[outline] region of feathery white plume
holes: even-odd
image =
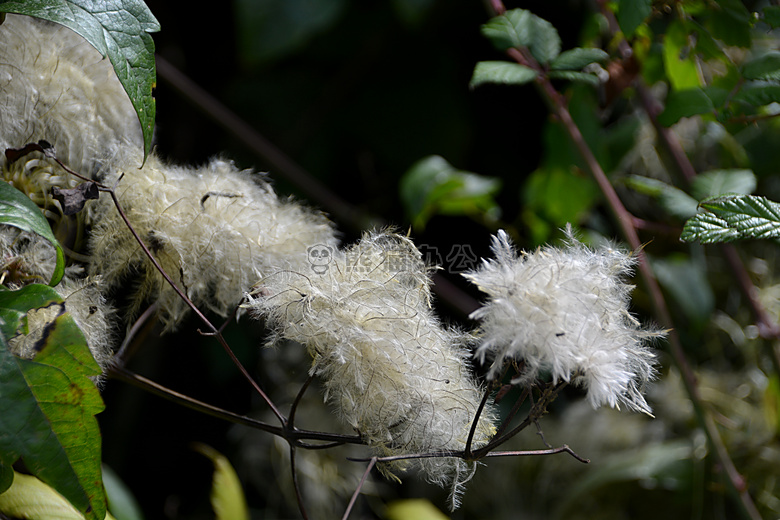
[[[463,450],[483,393],[471,376],[466,345],[471,338],[460,331],[443,329],[430,308],[430,284],[427,270],[419,252],[409,239],[392,233],[367,233],[360,242],[345,250],[334,250],[326,269],[284,270],[267,276],[259,282],[251,308],[276,328],[280,337],[305,344],[314,360],[311,371],[325,379],[326,401],[333,404],[339,415],[381,456],[448,450]],[[472,474],[468,463],[456,458],[427,458],[415,462],[429,480],[442,485],[448,482],[453,484],[453,507],[457,502],[458,489]],[[486,444],[494,432],[492,410],[488,406],[478,421],[473,442],[474,448]],[[383,470],[402,469],[411,463],[401,461]]]
[[[568,244],[563,248],[547,247],[518,256],[506,232],[500,231],[491,244],[495,260],[484,260],[480,268],[464,275],[490,297],[487,303],[472,314],[472,318],[481,320],[482,341],[475,354],[480,360],[493,359],[488,377],[495,379],[507,359],[523,360],[521,378],[532,379],[549,370],[554,381],[573,381],[584,386],[590,403],[595,407],[605,404],[616,407],[623,403],[633,410],[651,413],[642,393],[644,384],[654,376],[654,354],[647,345],[648,340],[664,335],[660,330],[642,328],[628,310],[632,286],[625,282],[635,263],[635,257],[613,247],[590,249],[578,241],[567,226]]]
[[[143,159],[143,144],[140,124],[130,101],[116,76],[111,63],[83,38],[69,28],[22,15],[7,14],[0,31],[0,164],[5,160],[2,152],[7,148],[16,148],[43,139],[54,145],[58,157],[75,170],[87,176],[97,175],[107,161],[122,160],[132,161],[137,168]]]
[[[152,155],[141,169],[130,165],[116,189],[116,194],[130,222],[166,271],[196,305],[225,316],[238,304],[254,282],[273,268],[308,268],[307,247],[317,244],[337,246],[331,223],[322,215],[293,202],[280,200],[260,174],[237,170],[231,162],[217,159],[200,168],[168,166]],[[90,273],[102,275],[107,285],[114,287],[124,282],[135,283],[134,311],[148,298],[159,302],[161,319],[171,328],[184,316],[188,308],[145,256],[109,198],[102,196],[92,219]]]

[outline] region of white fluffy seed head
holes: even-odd
[[[337,243],[330,222],[322,215],[293,202],[280,200],[260,174],[237,170],[231,162],[217,159],[200,168],[168,166],[152,155],[141,169],[130,166],[116,188],[117,197],[132,225],[168,274],[196,305],[224,316],[233,310],[256,280],[274,269],[308,267],[307,248],[316,244],[334,249]],[[146,257],[109,198],[103,196],[91,218],[92,224],[90,273],[102,275],[109,286],[116,287],[125,282],[135,284],[133,311],[147,300],[158,301],[161,319],[170,328],[175,326],[189,309]]]
[[[69,267],[61,281],[54,289],[64,301],[64,305],[54,305],[28,312],[28,332],[8,339],[13,354],[32,360],[36,353],[37,344],[43,337],[45,329],[63,312],[68,312],[82,331],[93,356],[103,370],[107,367],[113,354],[114,334],[113,321],[115,312],[103,297],[100,277],[83,278],[83,268]],[[32,283],[47,283],[56,264],[56,253],[52,245],[45,239],[35,234],[24,232],[10,226],[0,226],[0,251],[2,271],[2,284],[9,289],[15,290]],[[103,381],[100,376],[95,381],[98,385]]]
[[[327,401],[333,404],[341,419],[360,434],[379,456],[464,449],[483,392],[473,380],[467,358],[470,337],[458,331],[443,328],[431,311],[428,272],[419,252],[408,238],[387,232],[367,233],[359,243],[345,250],[334,250],[326,269],[284,270],[267,276],[260,281],[249,305],[255,314],[265,318],[276,328],[278,336],[305,344],[313,358],[312,372],[324,378]],[[414,463],[430,481],[440,484],[451,483],[457,488],[470,477],[470,465],[453,458],[428,458]],[[488,406],[478,421],[473,442],[474,448],[486,444],[494,432],[494,411]],[[386,473],[413,465],[406,461],[384,466]],[[453,506],[457,500],[457,491],[453,496]]]
[[[0,163],[6,159],[2,153],[6,148],[16,148],[43,139],[54,145],[58,157],[75,170],[88,176],[97,174],[105,163],[122,159],[140,166],[143,156],[141,127],[135,112],[108,59],[104,59],[85,39],[66,27],[26,16],[8,14],[0,29],[0,144]]]
[[[522,379],[533,379],[548,370],[555,381],[573,381],[586,387],[588,400],[595,408],[604,404],[616,407],[623,403],[633,410],[651,413],[642,393],[645,383],[654,376],[654,354],[647,344],[649,340],[665,335],[661,331],[641,327],[628,310],[632,286],[625,282],[635,263],[635,256],[609,246],[593,250],[580,243],[567,226],[567,244],[562,248],[546,247],[531,253],[517,254],[506,233],[500,231],[491,244],[495,259],[483,261],[481,267],[464,275],[490,297],[487,303],[472,314],[472,318],[481,320],[482,340],[475,354],[482,361],[492,359],[489,375],[493,379],[501,372],[505,359],[523,361]]]
[[[0,224],[0,261],[2,284],[11,288],[18,288],[31,283],[48,283],[56,266],[56,252],[54,246],[47,240],[36,234],[22,231],[15,227]]]

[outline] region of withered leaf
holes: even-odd
[[[87,200],[99,198],[99,191],[96,183],[92,182],[84,182],[73,188],[67,189],[63,189],[56,187],[52,187],[52,194],[54,198],[60,202],[64,215],[72,215],[82,210]]]

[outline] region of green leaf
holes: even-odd
[[[703,244],[727,242],[735,240],[739,238],[739,232],[735,229],[730,227],[726,221],[713,214],[713,213],[698,213],[686,222],[680,238],[682,241],[687,242],[699,241]]]
[[[471,88],[487,83],[515,85],[524,84],[533,81],[538,74],[532,69],[522,65],[508,62],[496,61],[484,61],[476,64],[472,78],[469,84]]]
[[[51,242],[56,250],[56,265],[49,284],[54,286],[61,280],[64,273],[64,256],[62,248],[53,233],[46,219],[36,204],[31,201],[29,197],[6,182],[0,182],[0,223],[16,227],[25,231],[36,233]]]
[[[764,8],[762,12],[763,19],[771,28],[775,28],[780,27],[780,6],[776,6],[772,5]]]
[[[559,55],[562,43],[559,34],[553,25],[549,22],[536,16],[532,16],[533,28],[531,35],[531,41],[528,47],[535,59],[542,64],[547,64]]]
[[[780,237],[780,205],[763,197],[747,195],[723,197],[704,202],[700,205],[711,212],[698,214],[687,222],[680,239],[688,242],[697,241],[704,243],[714,243],[732,241],[738,239],[775,239]]]
[[[682,219],[687,219],[696,214],[698,205],[698,201],[683,191],[676,187],[657,179],[633,175],[629,175],[625,180],[626,184],[631,188],[638,192],[658,199],[662,208],[669,214]]]
[[[128,95],[140,120],[144,141],[145,158],[151,150],[156,110],[153,90],[156,84],[156,71],[154,53],[154,43],[149,33],[161,30],[159,23],[142,0],[103,0],[99,2],[92,0],[0,0],[0,11],[33,16],[64,25],[82,36],[104,56],[109,58],[120,81]]]
[[[578,223],[600,198],[601,194],[594,182],[586,176],[579,174],[579,169],[572,167],[560,167],[551,165],[536,170],[526,179],[522,192],[523,205],[525,212],[523,218],[534,233],[534,243],[540,243],[550,238],[544,234],[550,229],[560,228],[569,223]]]
[[[417,162],[405,173],[400,182],[401,197],[407,212],[415,227],[422,228],[434,214],[483,216],[489,219],[496,217],[500,209],[493,197],[500,189],[501,184],[500,180],[456,169],[440,156],[430,156]]]
[[[14,472],[11,466],[0,463],[0,494],[4,493],[12,484],[14,479]]]
[[[734,95],[733,100],[739,102],[745,103],[752,106],[757,107],[767,105],[771,103],[780,102],[780,85],[758,81],[759,82],[746,82],[739,91]]]
[[[511,48],[527,47],[536,60],[542,64],[546,64],[557,57],[560,53],[561,43],[560,36],[552,24],[526,10],[520,9],[514,9],[490,20],[482,28],[482,32],[499,50],[504,51]]]
[[[63,312],[47,328],[41,343],[39,352],[34,360],[21,359],[12,354],[4,337],[0,335],[0,418],[0,463],[11,466],[20,456],[30,471],[59,492],[90,520],[98,520],[105,516],[106,506],[100,470],[101,444],[100,432],[94,415],[103,410],[103,404],[98,391],[88,377],[100,374],[100,369],[92,357],[83,335],[69,314]]]
[[[563,52],[550,63],[550,70],[573,70],[578,71],[593,63],[601,63],[605,62],[609,59],[609,55],[601,49],[595,48],[575,48]]]
[[[63,302],[58,293],[49,286],[38,284],[30,284],[18,290],[12,291],[0,291],[0,334],[6,338],[11,338],[17,334],[21,325],[25,323],[25,318],[28,311],[44,307],[53,303]]]
[[[690,117],[695,115],[713,112],[715,108],[713,102],[704,90],[700,88],[694,88],[692,89],[671,91],[668,96],[664,110],[658,117],[659,123],[667,127],[672,125],[684,117]]]
[[[652,12],[652,0],[618,0],[617,20],[621,30],[624,34],[626,38],[631,38],[638,27],[649,17]]]
[[[759,80],[780,80],[780,52],[776,51],[770,51],[746,63],[742,68],[742,74],[746,79]]]
[[[757,182],[755,175],[752,170],[744,169],[726,169],[722,170],[712,170],[699,174],[693,181],[691,189],[693,195],[697,200],[702,201],[706,199],[732,194],[748,195],[755,190]]]
[[[674,90],[683,90],[701,87],[702,83],[697,62],[691,48],[688,31],[686,25],[678,19],[670,24],[664,37],[663,52],[663,59],[666,72],[671,85]]]
[[[583,83],[593,86],[598,86],[600,82],[599,78],[592,74],[581,72],[564,70],[562,71],[550,71],[548,75],[551,79],[561,79]]]
[[[752,18],[751,14],[744,5],[741,0],[718,0],[714,9],[709,9],[711,15],[705,23],[713,35],[718,39],[729,45],[747,48],[751,46],[751,36],[750,32],[752,24]]]
[[[236,474],[228,459],[212,448],[203,444],[196,444],[195,449],[213,462],[215,469],[210,497],[212,506],[216,515],[216,520],[249,520],[249,515],[240,480]]]
[[[498,50],[503,51],[513,48],[528,46],[531,40],[530,33],[532,25],[530,20],[533,15],[530,11],[519,9],[515,9],[506,12],[504,15],[498,16],[491,19],[481,27],[481,31],[484,36],[489,39]]]

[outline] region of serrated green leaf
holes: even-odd
[[[487,83],[514,85],[521,85],[532,81],[536,78],[537,74],[534,70],[525,66],[516,63],[497,61],[484,61],[476,64],[472,78],[469,84],[471,88]]]
[[[682,241],[698,241],[702,243],[713,243],[731,241],[738,239],[775,239],[780,237],[780,205],[763,197],[747,195],[723,197],[704,202],[699,205],[711,212],[698,214],[687,222],[681,236]]]
[[[771,5],[764,8],[762,12],[762,17],[765,23],[767,23],[771,28],[775,28],[780,27],[780,6]]]
[[[524,9],[513,9],[500,16],[495,17],[482,26],[482,34],[490,40],[498,49],[503,51],[512,48],[527,47],[536,60],[542,64],[546,64],[559,55],[561,46],[561,41],[557,31],[549,22]]]
[[[563,70],[561,71],[550,71],[548,75],[551,79],[561,79],[583,83],[593,86],[597,86],[600,84],[600,80],[595,75],[587,73],[574,71]]]
[[[697,214],[686,222],[680,237],[681,241],[688,242],[698,241],[703,244],[716,243],[732,241],[739,238],[739,233],[736,229],[730,228],[727,222],[713,214],[704,212]]]
[[[668,96],[664,110],[658,117],[659,123],[667,127],[672,125],[684,117],[690,117],[695,115],[709,113],[713,112],[715,108],[713,103],[705,91],[699,88],[671,91]]]
[[[496,217],[499,207],[493,197],[500,189],[501,180],[456,169],[440,156],[430,156],[417,162],[405,173],[400,182],[401,197],[407,212],[415,227],[422,228],[434,214],[457,215],[482,215],[488,218]]]
[[[498,50],[503,51],[512,48],[528,46],[531,40],[530,34],[531,28],[531,24],[530,19],[533,14],[529,11],[521,9],[515,9],[506,12],[504,15],[498,16],[491,19],[481,27],[481,31],[484,36],[491,41]]]
[[[91,355],[83,335],[69,314],[63,313],[54,320],[46,330],[35,360],[22,359],[12,354],[4,337],[0,336],[0,418],[0,462],[8,466],[21,457],[33,474],[54,488],[90,520],[97,520],[105,517],[106,505],[100,470],[101,440],[98,425],[94,415],[103,410],[103,404],[98,391],[88,377],[99,374],[100,370]]]
[[[679,20],[675,20],[670,24],[664,37],[662,55],[667,76],[671,85],[674,90],[685,90],[701,87],[702,83],[699,70],[689,39],[689,33],[685,24]]]
[[[624,34],[626,38],[631,38],[638,27],[649,17],[652,12],[652,0],[618,0],[617,20],[621,30]]]
[[[0,495],[0,512],[14,518],[26,518],[38,520],[84,520],[84,516],[79,512],[61,495],[52,488],[34,477],[26,474],[15,473],[13,485],[6,493]],[[105,520],[116,520],[110,514],[106,514]]]
[[[746,79],[755,80],[780,80],[780,52],[776,51],[770,51],[746,63],[742,68],[742,74]]]
[[[195,449],[213,462],[215,469],[210,497],[212,506],[216,515],[216,520],[249,520],[249,515],[240,480],[227,458],[209,446],[202,444],[196,444]]]
[[[687,219],[696,214],[698,205],[698,201],[683,191],[676,187],[657,179],[634,175],[626,176],[625,182],[628,186],[638,192],[658,199],[661,206],[669,214],[682,219]]]
[[[62,279],[65,264],[63,250],[54,235],[46,219],[36,204],[31,201],[29,197],[6,182],[0,180],[0,223],[16,227],[25,231],[36,233],[52,243],[56,251],[56,265],[49,284],[54,286]]]
[[[736,194],[747,195],[754,191],[757,183],[755,175],[752,170],[744,169],[726,169],[722,170],[712,170],[700,174],[694,179],[691,187],[691,191],[694,197],[699,201],[729,194]]]
[[[550,70],[568,70],[579,71],[588,65],[595,63],[601,63],[605,62],[609,59],[609,55],[601,49],[595,48],[575,48],[563,52],[560,55],[550,62]]]
[[[103,0],[99,2],[92,0],[0,0],[0,11],[21,14],[40,18],[64,25],[82,36],[104,56],[109,58],[120,81],[128,95],[140,120],[144,141],[145,158],[151,150],[156,108],[153,92],[156,84],[156,71],[154,53],[154,43],[149,33],[161,30],[159,23],[142,0]]]
[[[535,59],[542,64],[547,64],[558,56],[560,53],[562,43],[559,34],[553,25],[548,21],[536,16],[532,16],[533,29],[531,32],[531,41],[528,47]]]

